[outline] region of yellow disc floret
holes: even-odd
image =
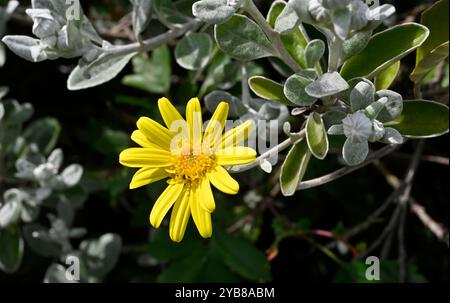
[[[187,154],[183,154],[173,157],[174,169],[174,178],[176,181],[180,181],[193,183],[197,182],[202,178],[216,166],[216,159],[214,155],[210,155],[203,153],[198,154],[191,153]]]

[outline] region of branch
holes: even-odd
[[[278,145],[271,149],[261,155],[254,161],[248,164],[244,165],[230,167],[228,170],[231,173],[240,173],[251,169],[256,167],[260,164],[262,160],[270,158],[278,154],[292,145],[297,143],[302,140],[305,136],[305,129],[296,134],[292,134],[290,138],[287,139]]]
[[[372,163],[377,160],[386,156],[390,154],[394,151],[398,149],[401,145],[389,145],[371,154],[366,160],[366,161],[356,166],[347,166],[340,169],[327,175],[314,179],[307,181],[301,182],[296,190],[303,190],[312,188],[320,186],[329,183],[349,174],[362,168]]]
[[[410,211],[415,214],[425,227],[429,229],[431,233],[435,235],[437,239],[444,243],[449,247],[449,236],[448,229],[444,226],[435,220],[427,213],[425,208],[421,204],[416,201],[414,197],[411,197],[409,201],[410,207]],[[398,188],[402,182],[397,177],[389,172],[385,167],[380,164],[377,164],[377,168],[385,175],[388,184],[394,188]]]
[[[182,26],[177,28],[172,29],[160,35],[148,39],[143,41],[120,46],[118,45],[113,46],[107,49],[100,49],[107,55],[124,55],[135,52],[144,51],[148,51],[166,43],[171,40],[179,37],[183,35],[189,31],[194,31],[198,29],[202,24],[202,22],[197,20],[191,20]]]
[[[427,213],[425,208],[414,200],[414,198],[411,198],[410,203],[410,209],[419,219],[423,224],[426,227],[442,242],[445,243],[449,248],[449,233],[447,229],[441,224],[437,222]]]

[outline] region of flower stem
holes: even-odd
[[[272,28],[261,13],[252,0],[246,0],[243,8],[256,22],[261,28],[264,32],[272,44],[277,56],[286,64],[296,73],[301,73],[302,71],[301,67],[297,63],[291,56],[284,46],[279,33],[272,29]]]

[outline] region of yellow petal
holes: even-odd
[[[207,143],[211,146],[215,145],[217,141],[221,138],[223,130],[225,126],[228,115],[229,108],[229,104],[225,102],[221,102],[217,107],[213,115],[206,128],[205,132],[204,137]]]
[[[189,201],[191,211],[194,222],[200,234],[204,238],[210,238],[212,234],[212,229],[211,214],[202,208],[200,204],[200,198],[199,191],[198,187],[192,187],[191,190]]]
[[[222,167],[221,166],[217,166],[209,175],[210,182],[219,190],[227,194],[229,194],[233,195],[238,193],[239,189],[239,183],[231,177],[227,171]]]
[[[189,125],[190,129],[190,141],[193,146],[198,147],[201,145],[202,139],[202,131],[203,127],[202,114],[200,103],[198,98],[192,98],[188,103],[186,109],[186,119]]]
[[[215,209],[215,203],[213,194],[211,189],[210,182],[208,178],[203,178],[200,182],[199,186],[200,198],[201,205],[204,209],[210,213],[212,213]]]
[[[177,121],[185,121],[178,111],[177,110],[167,98],[162,98],[158,100],[158,106],[163,119],[168,129],[170,130],[172,123],[176,122]]]
[[[161,225],[162,221],[169,210],[177,200],[182,192],[184,185],[185,184],[180,183],[172,184],[168,186],[158,199],[152,209],[150,216],[150,222],[153,227],[157,228]]]
[[[120,154],[119,158],[119,162],[123,165],[129,167],[167,167],[172,165],[171,160],[171,154],[167,151],[161,149],[147,148],[130,148],[125,150]]]
[[[247,120],[247,121],[233,129],[225,133],[220,148],[226,148],[230,147],[237,146],[243,143],[255,129],[255,123],[251,120]]]
[[[149,184],[163,179],[169,177],[169,175],[166,171],[165,169],[159,168],[144,167],[144,168],[139,169],[134,175],[130,184],[130,189],[135,189]]]
[[[132,133],[131,138],[133,141],[143,147],[152,148],[160,148],[158,145],[151,143],[143,133],[142,131],[138,130],[137,130]]]
[[[240,165],[250,163],[256,159],[256,151],[251,148],[247,147],[240,146],[238,147],[231,147],[220,150],[215,153],[217,160],[217,165],[227,166]]]
[[[183,191],[173,207],[169,227],[169,233],[172,241],[177,242],[181,242],[184,236],[186,229],[187,224],[189,220],[190,215],[189,200],[189,190],[183,190]]]
[[[169,130],[161,125],[155,121],[146,117],[143,117],[138,120],[137,125],[138,129],[142,131],[142,132],[148,140],[149,142],[157,145],[164,149],[169,150],[172,137],[175,135],[169,131]]]

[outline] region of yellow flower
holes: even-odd
[[[203,132],[200,101],[196,98],[189,100],[186,109],[186,121],[167,98],[162,98],[157,103],[166,127],[146,117],[140,118],[137,123],[138,130],[134,131],[130,138],[142,147],[125,149],[120,155],[120,163],[125,166],[139,168],[129,185],[131,190],[160,180],[168,178],[168,186],[155,203],[150,215],[150,222],[153,227],[158,228],[169,210],[172,209],[169,227],[171,240],[178,242],[182,240],[191,214],[201,236],[205,238],[211,237],[212,233],[211,213],[215,210],[215,203],[210,183],[219,190],[227,194],[237,194],[239,190],[239,185],[222,166],[242,165],[254,161],[257,153],[251,148],[240,146],[247,138],[254,127],[253,122],[248,121],[222,135],[227,120],[229,105],[225,102],[220,103]]]

